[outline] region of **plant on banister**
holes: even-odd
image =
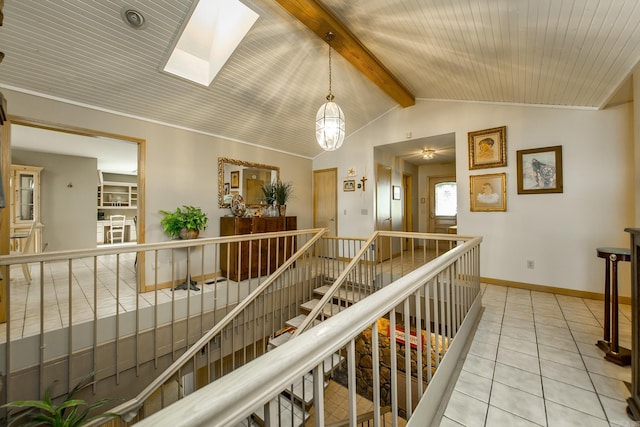
[[[278,205],[280,216],[285,216],[286,212],[286,202],[290,199],[293,192],[293,184],[280,181],[273,181],[273,182],[264,184],[262,187],[263,196],[264,196],[263,200],[269,205]]]
[[[178,208],[174,211],[170,211],[160,210],[159,212],[164,215],[160,222],[163,227],[164,232],[172,238],[189,239],[193,239],[198,237],[200,231],[206,228],[208,221],[207,215],[198,207],[188,205],[184,205]]]

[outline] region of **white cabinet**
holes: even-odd
[[[119,182],[105,181],[98,187],[97,200],[97,205],[99,209],[108,209],[112,208],[117,209],[137,209],[138,194],[137,189],[137,184],[133,183]]]

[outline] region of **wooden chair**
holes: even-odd
[[[33,221],[31,225],[27,234],[25,235],[15,236],[21,239],[23,239],[20,246],[19,245],[19,249],[11,252],[12,255],[19,255],[26,254],[30,252],[36,252],[32,249],[37,222],[38,221]],[[29,266],[27,263],[23,263],[21,266],[24,277],[27,283],[30,284],[32,280],[30,273]]]
[[[107,235],[110,243],[113,244],[115,240],[119,240],[121,244],[124,243],[126,215],[110,215],[110,228]]]

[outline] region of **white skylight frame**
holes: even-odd
[[[175,45],[172,52],[163,68],[164,71],[208,87],[218,73],[257,20],[259,15],[238,0],[199,0]]]

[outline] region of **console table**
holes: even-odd
[[[236,281],[246,280],[250,277],[257,277],[269,274],[276,270],[279,266],[295,252],[295,239],[293,238],[287,241],[283,238],[264,239],[226,244],[222,245],[220,251],[220,261],[221,273],[224,277]],[[220,217],[220,236],[240,235],[297,230],[297,217],[293,216],[285,217],[255,217],[251,218],[239,217]]]

